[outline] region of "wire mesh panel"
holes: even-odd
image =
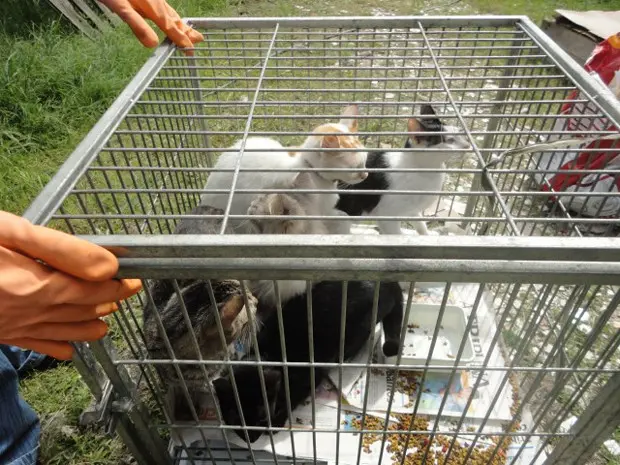
[[[618,276],[617,212],[607,213],[617,200],[615,183],[602,193],[596,180],[617,176],[617,171],[593,162],[603,154],[610,163],[618,152],[618,104],[524,18],[314,18],[308,19],[191,20],[207,38],[190,56],[170,45],[162,45],[27,213],[33,220],[85,236],[114,250],[121,259],[121,275],[143,277],[145,292],[120,306],[109,341],[79,348],[82,355],[93,352],[119,398],[131,400],[129,441],[148,459],[168,463],[157,451],[168,437],[174,463],[353,463],[428,464],[585,463],[617,425],[618,389]],[[570,190],[555,179],[576,151],[592,155],[592,164],[571,172],[593,189]]]

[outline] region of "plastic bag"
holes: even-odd
[[[535,176],[542,190],[551,192],[590,193],[599,192],[605,194],[611,193],[615,194],[620,191],[620,176],[604,172],[586,173],[576,170],[620,170],[620,151],[606,151],[611,147],[620,148],[620,142],[616,140],[605,140],[583,145],[571,151],[543,153],[538,160],[537,169],[544,170],[560,170],[556,172],[539,173]],[[594,116],[601,112],[592,102],[582,103],[577,100],[586,100],[579,90],[573,90],[566,99],[575,101],[563,105],[560,115],[575,115],[575,118],[557,118],[553,131],[580,131],[584,137],[591,135],[591,131],[618,130],[607,118]],[[620,100],[620,32],[597,45],[583,68],[604,84]],[[568,196],[554,195],[549,198],[554,201],[561,200],[566,208],[583,216],[605,218],[620,216],[620,197],[613,195],[589,195],[572,195]],[[601,149],[584,152],[583,149]],[[553,135],[549,140],[559,138]]]

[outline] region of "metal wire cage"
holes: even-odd
[[[79,346],[75,362],[98,401],[97,419],[112,415],[117,430],[140,463],[384,463],[417,464],[586,463],[620,424],[619,305],[620,254],[616,233],[618,214],[601,214],[618,199],[618,190],[561,191],[552,182],[580,137],[594,139],[581,153],[617,155],[620,107],[615,99],[524,17],[383,17],[379,18],[341,18],[189,19],[207,38],[190,57],[168,43],[162,44],[25,214],[30,220],[79,234],[114,251],[120,258],[120,275],[144,278],[146,290],[112,317],[112,335],[103,341]],[[277,139],[287,150],[299,146],[317,124],[337,121],[342,108],[353,103],[359,105],[358,135],[367,150],[401,150],[407,155],[433,157],[433,149],[402,148],[407,137],[406,120],[420,115],[420,105],[429,103],[454,133],[467,139],[471,147],[454,149],[454,159],[444,167],[409,169],[412,174],[446,172],[446,180],[438,192],[412,188],[404,193],[436,197],[436,202],[422,214],[379,219],[402,222],[404,235],[376,235],[373,217],[356,217],[356,235],[178,235],[174,228],[198,204],[220,153],[237,141],[260,135]],[[217,307],[213,290],[218,280],[306,280],[307,289],[324,280],[343,281],[342,316],[345,312],[347,281],[368,280],[375,288],[371,316],[378,314],[379,282],[405,282],[405,314],[397,360],[383,360],[375,348],[381,333],[372,333],[367,347],[353,360],[317,361],[311,353],[318,342],[309,330],[311,359],[295,363],[202,358],[197,336],[190,337],[195,356],[179,357],[167,331],[164,356],[150,357],[141,318],[145,306],[156,304],[151,285],[159,279],[172,280],[173,294],[183,302],[182,285],[190,279],[206,282],[210,301]],[[313,388],[308,404],[290,412],[285,427],[225,424],[219,408],[208,422],[192,404],[192,387],[180,382],[192,421],[176,421],[161,371],[167,367],[183,380],[182,370],[191,365],[202,369],[205,387],[214,395],[206,371],[214,365],[225,366],[224,372],[245,363],[260,367],[260,383],[255,386],[266,402],[265,367],[313,366],[330,372],[327,381]],[[408,340],[420,325],[427,347],[423,360],[406,364]],[[587,164],[574,173],[596,180],[619,175],[617,170]],[[224,223],[250,218],[230,212],[233,195],[247,192],[232,183],[223,217]],[[193,334],[190,303],[184,302],[176,328]],[[424,219],[438,235],[419,236],[407,230],[407,223]],[[233,429],[264,432],[250,450]],[[319,328],[309,296],[306,316],[310,328]],[[444,327],[457,325],[459,314],[463,321],[452,341]],[[431,311],[428,327],[414,322],[425,311]],[[436,361],[442,346],[447,346],[449,362]],[[218,318],[216,339],[225,337]],[[242,291],[246,308],[253,297]],[[287,306],[276,305],[279,319]]]

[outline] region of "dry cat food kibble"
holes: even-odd
[[[381,439],[382,435],[378,432],[385,430],[385,424],[383,420],[373,416],[366,416],[363,427],[364,430],[376,430],[378,433],[363,433],[362,444],[363,451],[370,454],[370,445],[375,442]],[[362,429],[362,418],[356,418],[351,421],[351,427],[360,430]]]
[[[457,439],[451,447],[453,436],[437,435],[431,438],[431,434],[406,434],[410,431],[429,431],[429,422],[427,418],[419,416],[414,419],[412,414],[397,414],[393,416],[399,421],[389,425],[385,434],[385,424],[382,419],[369,415],[365,418],[363,429],[376,431],[376,433],[364,433],[362,440],[362,450],[370,455],[372,444],[382,441],[385,435],[386,449],[391,455],[392,464],[419,465],[430,464],[435,465],[503,465],[507,464],[506,448],[510,445],[511,437],[505,437],[499,449],[497,446],[502,437],[494,437],[490,438],[493,445],[485,448],[480,444],[476,444],[469,453],[473,440],[462,445]],[[362,430],[362,420],[360,416],[351,421],[351,427]]]
[[[396,378],[396,391],[406,394],[410,396],[415,393],[419,385],[419,380],[422,373],[416,372],[403,371],[405,372],[398,372],[398,376]]]
[[[411,334],[415,334],[415,329],[417,329],[421,327],[417,324],[408,324],[407,327],[407,333]]]

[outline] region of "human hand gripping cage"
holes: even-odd
[[[27,212],[28,219],[82,235],[118,254],[121,276],[143,278],[144,292],[126,303],[109,319],[113,334],[104,341],[77,346],[76,365],[98,401],[97,418],[109,418],[139,463],[265,463],[420,464],[585,464],[618,428],[620,375],[618,366],[620,249],[616,240],[618,217],[588,217],[571,207],[569,191],[554,201],[534,180],[555,173],[537,162],[542,152],[563,158],[573,137],[614,138],[618,132],[589,128],[583,134],[556,129],[567,95],[577,87],[581,100],[618,127],[620,107],[526,17],[383,17],[379,18],[226,18],[189,20],[207,39],[188,57],[168,43],[161,45]],[[584,167],[584,174],[618,175],[615,171]],[[603,150],[618,153],[616,140]],[[617,192],[590,192],[615,198]]]

